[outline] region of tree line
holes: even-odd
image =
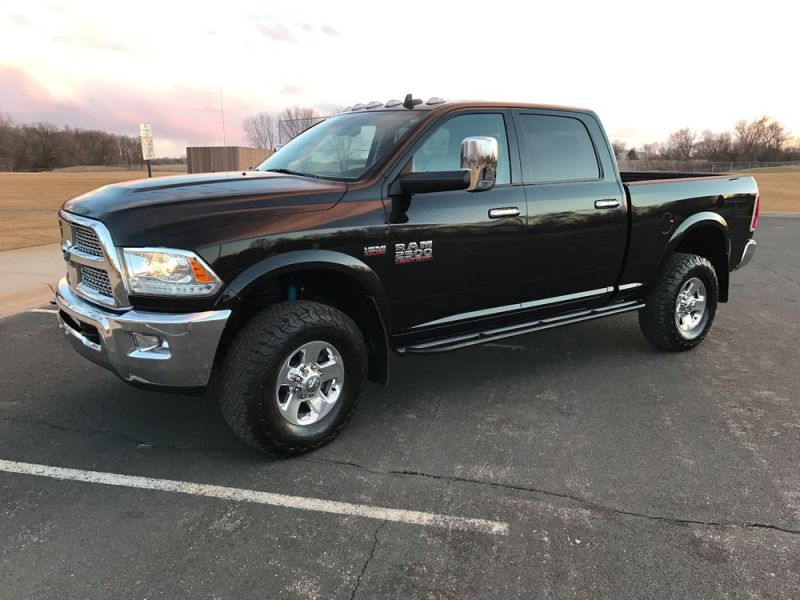
[[[790,139],[788,130],[779,121],[763,116],[751,121],[741,120],[736,123],[732,131],[717,133],[710,130],[703,130],[700,134],[688,128],[683,128],[671,133],[665,142],[645,144],[640,148],[628,148],[624,142],[617,140],[612,145],[617,158],[626,158],[630,160],[668,160],[679,161],[702,160],[713,162],[763,162],[800,161],[800,145],[789,143]]]
[[[0,170],[24,171],[29,170],[44,170],[72,166],[91,165],[141,167],[144,163],[142,156],[139,137],[114,134],[101,131],[66,127],[60,128],[48,122],[40,122],[25,124],[16,124],[8,114],[0,112]]]

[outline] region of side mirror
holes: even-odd
[[[498,152],[498,144],[496,138],[485,136],[465,137],[461,144],[461,169],[469,172],[469,184],[466,188],[467,191],[475,192],[488,190],[495,186],[496,179]]]
[[[389,190],[390,195],[399,195],[403,194],[410,195],[445,191],[466,190],[470,182],[469,173],[463,170],[456,171],[418,172],[401,175],[394,183]]]

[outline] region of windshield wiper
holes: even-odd
[[[296,171],[290,169],[282,168],[277,168],[273,169],[266,169],[265,172],[272,172],[300,176],[321,179],[321,177],[317,175],[310,174]]]

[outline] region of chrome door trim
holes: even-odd
[[[524,302],[521,305],[523,309],[531,308],[586,298],[603,295],[614,291],[614,287],[606,287],[586,291],[542,299],[532,301]]]
[[[630,283],[619,285],[618,288],[619,291],[623,291],[636,288],[642,286],[642,283],[636,282],[632,283]]]
[[[521,304],[513,304],[509,305],[459,313],[414,326],[414,328],[439,325],[467,319],[493,315],[497,314],[521,309]]]
[[[413,327],[414,329],[451,323],[468,319],[495,315],[512,311],[543,306],[597,296],[609,293],[614,291],[614,287],[607,287],[597,289],[530,301],[525,302],[518,304],[507,305],[455,314],[417,325]]]

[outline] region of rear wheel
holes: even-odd
[[[350,318],[330,306],[308,301],[296,301],[272,306],[255,315],[234,338],[225,362],[220,400],[220,405],[227,423],[237,435],[256,448],[275,455],[296,455],[318,448],[332,440],[346,425],[356,405],[366,374],[366,347],[361,332]]]
[[[718,286],[717,277],[713,267],[708,260],[700,256],[689,254],[677,253],[670,257],[657,279],[651,291],[645,300],[645,307],[639,312],[639,325],[646,339],[658,349],[673,351],[681,351],[691,349],[700,343],[708,333],[715,317],[718,295]]]

